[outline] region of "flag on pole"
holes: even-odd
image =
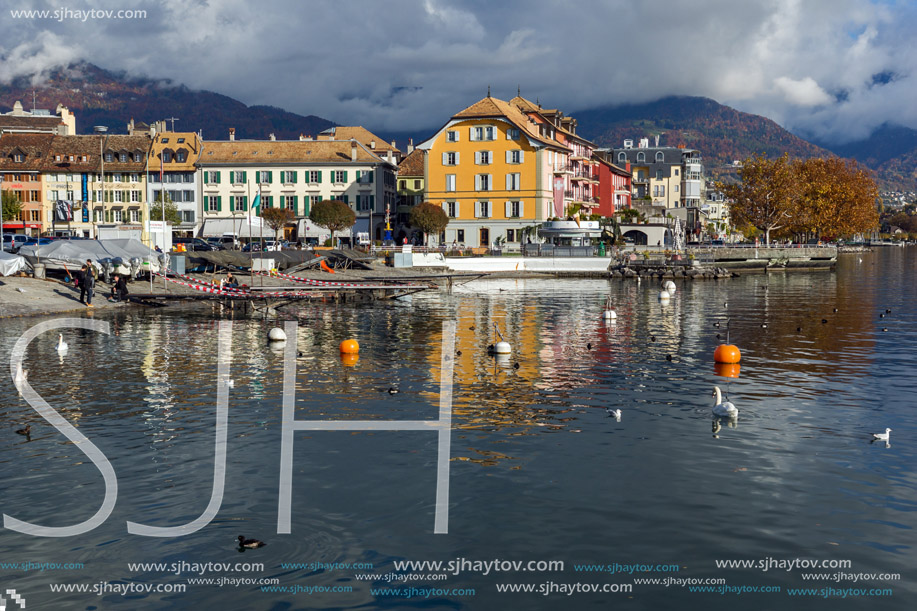
[[[260,214],[261,197],[260,190],[260,185],[259,187],[259,193],[255,197],[252,205],[252,209],[256,215]]]

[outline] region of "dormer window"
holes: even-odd
[[[183,149],[179,149],[181,150],[176,151],[176,161],[180,163],[184,163],[186,161],[187,157],[187,153],[188,152]]]
[[[139,151],[135,151],[134,154],[134,161],[137,162],[142,162],[144,159],[144,153],[143,153]]]
[[[25,160],[25,155],[22,153],[15,153],[13,157],[14,157],[14,161],[17,163],[23,163]]]
[[[182,136],[182,138],[178,138],[177,143],[179,143],[180,144],[185,142],[185,140]]]
[[[74,160],[74,156],[72,155],[70,155],[68,159],[71,162],[75,161]]]
[[[163,162],[167,163],[172,161],[172,151],[168,150],[163,150],[161,155],[162,157]]]
[[[56,162],[60,162],[62,159],[61,155],[55,155],[55,160]]]
[[[164,144],[169,142],[169,138],[162,138],[161,141]]]
[[[637,162],[645,162],[645,155],[643,152],[639,152],[637,155]]]
[[[113,153],[109,152],[106,152],[104,158],[106,162],[110,162],[114,161],[114,157]]]
[[[119,159],[121,163],[127,163],[128,161],[128,154],[125,152],[121,152],[119,156]]]

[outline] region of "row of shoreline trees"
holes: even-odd
[[[740,172],[741,182],[735,184],[715,183],[730,202],[730,214],[734,227],[753,227],[764,233],[766,243],[770,243],[772,237],[840,238],[877,230],[879,219],[879,198],[878,187],[868,171],[862,169],[853,161],[837,158],[792,160],[785,154],[780,158],[768,159],[761,155],[746,159]]]

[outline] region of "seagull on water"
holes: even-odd
[[[621,422],[622,413],[620,409],[606,408],[606,411],[610,417],[614,417],[617,422]]]
[[[873,441],[880,440],[888,442],[890,438],[890,433],[893,429],[886,428],[884,433],[872,433]]]

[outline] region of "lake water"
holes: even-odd
[[[658,283],[584,280],[482,280],[400,302],[356,306],[310,305],[284,316],[298,320],[295,411],[296,420],[435,420],[439,414],[443,321],[456,321],[448,534],[434,534],[437,480],[437,434],[427,431],[302,431],[294,433],[291,534],[277,533],[284,355],[264,340],[277,321],[200,308],[126,309],[94,315],[111,324],[111,334],[66,329],[67,355],[56,353],[56,331],[31,342],[24,361],[32,388],[105,454],[118,477],[117,505],[104,523],[83,535],[45,538],[0,528],[0,593],[12,588],[34,609],[601,609],[617,606],[630,609],[817,609],[904,608],[915,600],[917,374],[917,249],[890,249],[842,257],[836,272],[750,275],[725,281],[682,281],[669,305],[659,304]],[[99,509],[105,491],[102,475],[82,451],[35,413],[4,373],[0,411],[0,510],[7,516],[45,526],[66,526],[87,520]],[[193,534],[168,539],[128,534],[126,522],[177,527],[203,514],[213,487],[218,321],[233,321],[225,495],[213,521]],[[718,376],[711,355],[728,332],[743,354],[738,378]],[[42,318],[0,321],[0,354],[5,373],[14,341]],[[737,423],[712,420],[714,384],[740,409]],[[487,352],[495,322],[514,348],[511,358],[498,364]],[[357,338],[362,349],[356,362],[343,361],[337,346],[345,338]],[[602,303],[610,293],[618,311],[614,325],[601,320]],[[444,568],[398,569],[401,561],[442,561]],[[262,549],[237,550],[237,535],[265,540]],[[891,443],[870,443],[870,433],[892,427]],[[732,559],[754,561],[754,567],[717,566]],[[33,427],[29,438],[13,432],[28,422]],[[825,562],[825,568],[805,569],[801,561]],[[622,409],[620,423],[606,413],[606,408]]]

